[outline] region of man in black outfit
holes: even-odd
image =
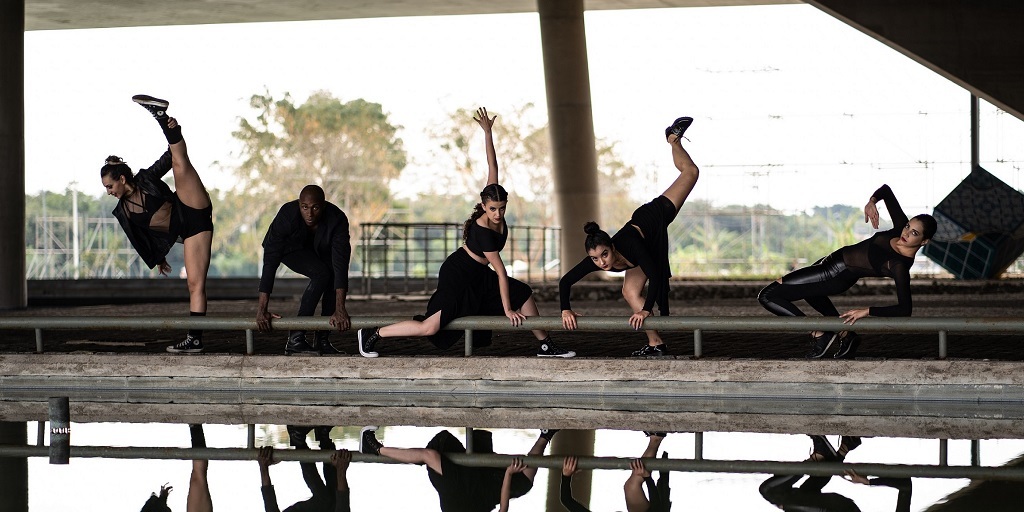
[[[300,300],[298,316],[313,316],[318,302],[321,302],[321,316],[330,316],[330,325],[341,331],[350,329],[350,319],[345,306],[351,248],[348,218],[340,208],[326,201],[323,189],[315,185],[307,185],[300,193],[298,200],[284,203],[272,223],[263,242],[264,260],[259,287],[259,302],[256,317],[260,332],[271,330],[271,319],[281,317],[268,311],[269,298],[273,288],[276,271],[282,263],[294,272],[308,277],[310,281]],[[315,332],[314,345],[307,341],[305,331],[290,331],[285,350],[286,354],[340,354],[329,342],[329,330]]]

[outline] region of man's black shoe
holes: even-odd
[[[320,351],[307,343],[304,331],[294,331],[289,334],[289,336],[285,351],[286,355],[300,354],[305,355],[320,355]]]
[[[308,426],[288,425],[286,428],[289,435],[289,444],[297,448],[308,448],[306,438],[309,433],[314,427]]]
[[[315,331],[314,337],[317,349],[318,349],[321,355],[343,355],[346,353],[333,346],[329,339],[330,331]]]
[[[859,335],[852,331],[847,331],[845,335],[840,338],[839,343],[839,348],[833,357],[837,359],[855,359],[860,342]]]

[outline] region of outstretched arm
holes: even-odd
[[[506,470],[503,481],[500,494],[500,499],[499,512],[507,512],[509,509],[509,504],[511,497],[511,479],[514,474],[523,472],[527,467],[525,463],[519,458],[515,458]]]
[[[480,125],[484,132],[485,138],[485,143],[488,166],[488,178],[485,185],[498,184],[498,165],[493,141],[492,130],[492,126],[497,116],[489,117],[486,108],[481,107],[477,109],[474,119]]]
[[[883,184],[872,195],[864,209],[865,217],[865,222],[870,222],[873,228],[877,229],[879,225],[879,214],[876,204],[880,200],[884,202],[886,207],[893,222],[894,229],[902,229],[909,219],[907,217],[891,189],[888,185]]]

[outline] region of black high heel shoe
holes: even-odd
[[[665,129],[665,135],[667,139],[669,135],[674,134],[679,138],[683,138],[684,133],[693,122],[693,117],[679,117],[670,126]]]

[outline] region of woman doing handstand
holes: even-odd
[[[596,222],[589,222],[583,227],[587,236],[584,244],[588,255],[559,280],[559,290],[563,328],[576,329],[579,314],[570,309],[571,286],[588,274],[597,271],[625,272],[622,289],[623,296],[634,312],[628,322],[637,331],[643,326],[644,320],[653,314],[653,308],[656,303],[661,316],[669,316],[668,298],[670,271],[668,259],[668,238],[667,229],[699,179],[699,169],[681,144],[682,135],[693,121],[691,117],[681,117],[665,130],[666,137],[671,147],[673,162],[680,174],[663,194],[636,209],[628,223],[612,236],[601,230]],[[632,352],[633,356],[661,356],[668,352],[659,332],[647,329],[648,342],[642,349]],[[646,299],[642,295],[644,284],[650,282]]]
[[[919,249],[930,241],[938,226],[932,215],[922,214],[908,219],[888,185],[883,185],[874,192],[864,208],[865,219],[878,229],[879,215],[876,203],[880,200],[884,202],[893,222],[894,228],[876,233],[868,239],[853,245],[842,247],[810,266],[793,271],[762,289],[758,295],[759,302],[769,311],[779,316],[806,316],[792,302],[802,299],[824,316],[842,317],[846,324],[853,325],[857,320],[868,316],[883,317],[911,316],[912,306],[909,271]],[[847,290],[863,277],[887,277],[895,281],[898,304],[850,310],[840,315],[829,298]],[[847,331],[841,336],[833,332],[816,331],[810,334],[813,347],[806,357],[819,358],[826,354],[835,340],[840,339],[840,344],[834,358],[854,358],[860,341],[855,332]]]
[[[471,315],[494,315],[503,314],[509,318],[513,326],[519,326],[525,318],[539,315],[530,286],[508,276],[499,253],[506,243],[508,232],[505,216],[508,194],[498,182],[498,167],[491,129],[496,116],[489,118],[485,108],[480,108],[474,118],[484,131],[488,168],[487,184],[480,194],[481,201],[465,224],[463,237],[464,245],[451,254],[440,267],[437,288],[429,300],[423,320],[409,320],[378,328],[362,328],[357,333],[359,352],[366,357],[377,357],[374,347],[383,338],[408,336],[429,336],[432,343],[440,349],[450,348],[463,334],[459,331],[444,331],[440,329],[456,318]],[[552,344],[546,331],[532,330],[533,334],[541,343],[537,355],[544,357],[573,357],[575,352],[565,350]],[[475,331],[474,346],[490,345],[490,331]]]
[[[143,95],[138,95],[131,98],[154,116],[166,136],[169,148],[153,165],[134,174],[125,162],[117,156],[109,156],[101,170],[101,180],[108,194],[118,198],[118,203],[112,214],[116,217],[132,245],[150,268],[159,267],[160,273],[166,275],[171,269],[165,258],[176,240],[184,245],[184,261],[190,298],[190,311],[192,316],[205,316],[207,307],[206,282],[210,263],[213,228],[211,200],[196,170],[190,162],[180,126],[175,119],[166,115],[167,101]],[[196,353],[203,351],[202,330],[190,329],[185,339],[180,343],[167,347],[167,352]],[[169,170],[173,171],[175,191],[171,190],[161,179]]]

